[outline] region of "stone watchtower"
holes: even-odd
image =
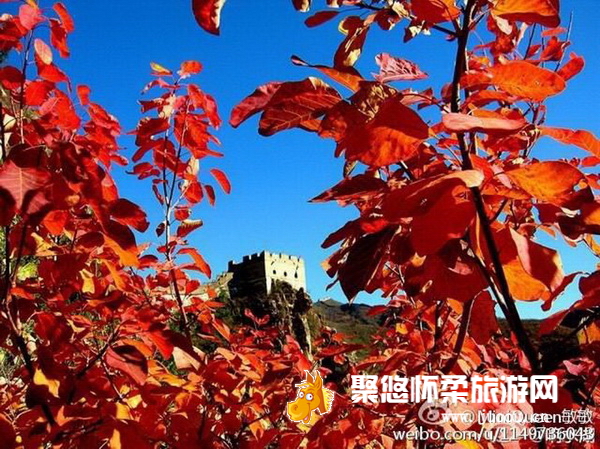
[[[267,251],[243,257],[242,261],[238,263],[230,260],[227,271],[233,275],[228,285],[232,296],[241,295],[248,293],[271,293],[275,281],[283,281],[287,283],[296,290],[302,290],[306,291],[306,285],[305,266],[302,258],[279,253],[271,253]]]

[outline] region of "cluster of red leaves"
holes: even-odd
[[[318,12],[305,22],[312,27],[348,12],[338,26],[344,37],[335,54],[332,66],[312,65],[294,56],[294,64],[315,68],[351,92],[347,98],[323,80],[311,77],[301,81],[269,83],[259,87],[232,111],[230,122],[233,127],[260,113],[259,133],[266,135],[298,127],[336,141],[335,155],[345,157],[344,180],[312,200],[356,206],[360,215],[326,238],[323,247],[341,244],[323,266],[351,301],[358,293],[381,291],[393,301],[381,311],[391,317],[392,328],[374,344],[369,358],[351,369],[362,375],[367,368],[382,375],[503,373],[508,374],[554,373],[560,378],[559,405],[535,405],[536,411],[588,408],[599,401],[599,272],[583,275],[580,286],[583,299],[545,321],[541,332],[550,332],[575,310],[583,317],[578,329],[581,339],[580,356],[556,369],[543,365],[523,326],[514,301],[541,301],[546,311],[579,273],[565,275],[559,252],[539,243],[539,231],[562,238],[572,246],[586,246],[598,257],[600,249],[592,237],[600,232],[599,176],[588,169],[600,163],[600,141],[588,131],[547,127],[545,100],[564,91],[569,80],[583,69],[584,59],[572,53],[566,62],[567,30],[560,27],[558,0],[416,0],[389,2],[328,1],[328,7],[353,7]],[[421,79],[427,76],[415,63],[383,53],[376,58],[381,71],[371,80],[362,77],[355,66],[372,26],[388,30],[405,22],[405,41],[430,28],[445,34],[457,46],[455,71],[438,97],[431,88],[420,92],[390,84],[394,81]],[[404,447],[388,438],[392,430],[415,424],[415,406],[383,404],[371,409],[354,408],[323,418],[313,436],[318,441],[344,441],[344,447],[354,447],[375,441],[384,447]],[[542,135],[587,151],[587,156],[556,160],[538,160],[531,151]],[[493,41],[470,48],[467,39],[480,23],[486,24]],[[494,314],[496,306],[504,312],[513,340],[502,339]],[[418,113],[422,108],[438,108],[437,122],[427,123]],[[307,10],[311,2],[300,2],[299,9]],[[600,421],[594,407],[596,428]],[[580,386],[571,388],[574,378]]]
[[[68,57],[67,35],[75,28],[64,6],[58,2],[53,8],[58,18],[47,18],[33,1],[21,5],[16,15],[4,14],[0,19],[0,49],[9,56],[0,73],[0,238],[2,249],[0,288],[0,443],[3,448],[59,447],[64,448],[176,448],[207,447],[222,448],[265,447],[273,442],[289,448],[305,435],[284,418],[285,403],[293,392],[293,385],[311,365],[294,339],[282,340],[281,331],[265,325],[268,320],[263,317],[252,327],[239,327],[234,334],[214,313],[223,303],[197,294],[200,282],[187,274],[196,270],[210,278],[210,268],[198,250],[188,245],[186,237],[203,224],[192,216],[193,206],[204,200],[215,203],[215,187],[199,178],[208,157],[221,155],[209,146],[218,142],[211,132],[221,124],[214,99],[186,79],[202,71],[199,62],[185,61],[176,75],[158,64],[152,64],[154,80],[144,90],[161,91],[155,99],[141,101],[144,116],[134,131],[136,147],[131,172],[140,179],[148,178],[163,212],[163,220],[155,229],[162,242],[155,246],[137,243],[135,231],[144,232],[150,227],[145,211],[120,195],[110,171],[112,164],[128,165],[116,140],[122,133],[117,119],[92,100],[90,87],[77,85],[76,90],[54,60],[55,53]],[[208,172],[226,193],[232,189],[225,174],[215,167]],[[49,44],[37,36],[50,26]]]

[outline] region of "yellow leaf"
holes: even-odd
[[[83,280],[82,292],[84,293],[93,294],[95,291],[95,286],[92,273],[89,271],[84,269],[80,273],[81,276]]]
[[[129,408],[127,405],[117,402],[115,403],[116,407],[116,413],[115,415],[116,419],[125,420],[131,420],[132,418]]]
[[[113,433],[109,441],[109,447],[112,449],[121,449],[121,439],[120,432],[116,429],[114,429]]]
[[[59,397],[59,391],[60,383],[58,380],[50,379],[39,369],[36,369],[34,374],[33,379],[34,384],[42,386],[46,386],[51,394],[56,397]]]
[[[473,440],[457,440],[456,442],[461,446],[467,449],[477,449],[481,447],[478,443]]]
[[[160,75],[164,75],[169,76],[167,75],[172,75],[172,72],[166,68],[161,65],[154,62],[150,62],[152,63],[150,65],[155,74]]]

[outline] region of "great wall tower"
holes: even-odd
[[[304,260],[300,257],[288,255],[280,253],[273,253],[266,251],[250,255],[244,256],[241,262],[237,263],[233,261],[229,261],[227,273],[231,273],[231,278],[228,283],[229,290],[232,296],[248,293],[271,293],[273,285],[278,281],[288,283],[294,290],[302,290],[306,291],[306,280]]]

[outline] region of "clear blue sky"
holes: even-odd
[[[204,33],[193,20],[189,1],[142,0],[126,1],[108,0],[100,2],[64,0],[75,20],[77,30],[68,38],[73,56],[61,64],[76,84],[88,84],[92,89],[92,98],[118,117],[126,131],[133,129],[140,116],[138,102],[142,88],[149,79],[149,62],[154,61],[171,68],[177,68],[182,60],[195,59],[203,63],[205,70],[196,80],[203,89],[216,97],[222,117],[227,120],[231,108],[258,85],[271,80],[296,80],[315,74],[312,70],[293,66],[288,58],[294,53],[313,63],[329,63],[341,37],[334,21],[315,29],[307,29],[302,22],[307,16],[294,11],[289,0],[251,2],[247,0],[228,0],[223,13],[221,38]],[[334,141],[318,139],[314,134],[293,130],[266,139],[257,134],[255,120],[235,130],[225,124],[218,132],[226,158],[213,163],[228,173],[233,185],[232,195],[220,195],[215,209],[205,204],[198,208],[196,217],[205,220],[205,227],[193,234],[192,242],[205,256],[216,274],[225,269],[228,260],[263,249],[300,255],[306,259],[309,291],[314,300],[329,295],[343,301],[341,290],[324,291],[329,279],[319,265],[330,252],[321,249],[320,244],[327,235],[355,216],[354,210],[341,208],[334,204],[309,204],[308,200],[341,179],[342,161],[333,158]],[[585,57],[587,64],[585,72],[570,82],[565,93],[549,101],[549,124],[585,128],[600,134],[598,79],[600,75],[600,49],[597,27],[600,15],[596,0],[583,0],[578,2],[563,1],[563,18],[573,7],[574,23],[571,49]],[[431,77],[414,85],[421,88],[432,86],[437,90],[451,77],[453,44],[445,44],[438,32],[403,44],[401,27],[386,33],[374,27],[358,67],[365,77],[376,70],[374,55],[383,51],[415,61]],[[135,178],[118,171],[117,178],[122,194],[150,210],[153,224],[145,240],[154,239],[153,230],[159,220],[149,186],[141,186]],[[534,150],[534,157],[549,158],[581,153],[544,139]],[[564,259],[566,271],[592,270],[596,261],[584,251],[578,251]],[[542,317],[539,305],[527,305],[522,309],[525,316]],[[132,140],[125,138],[121,141],[129,157],[134,149]],[[571,291],[553,310],[576,299],[576,292]],[[381,299],[375,295],[357,300],[381,304]],[[546,244],[565,249],[561,242],[545,240]]]

